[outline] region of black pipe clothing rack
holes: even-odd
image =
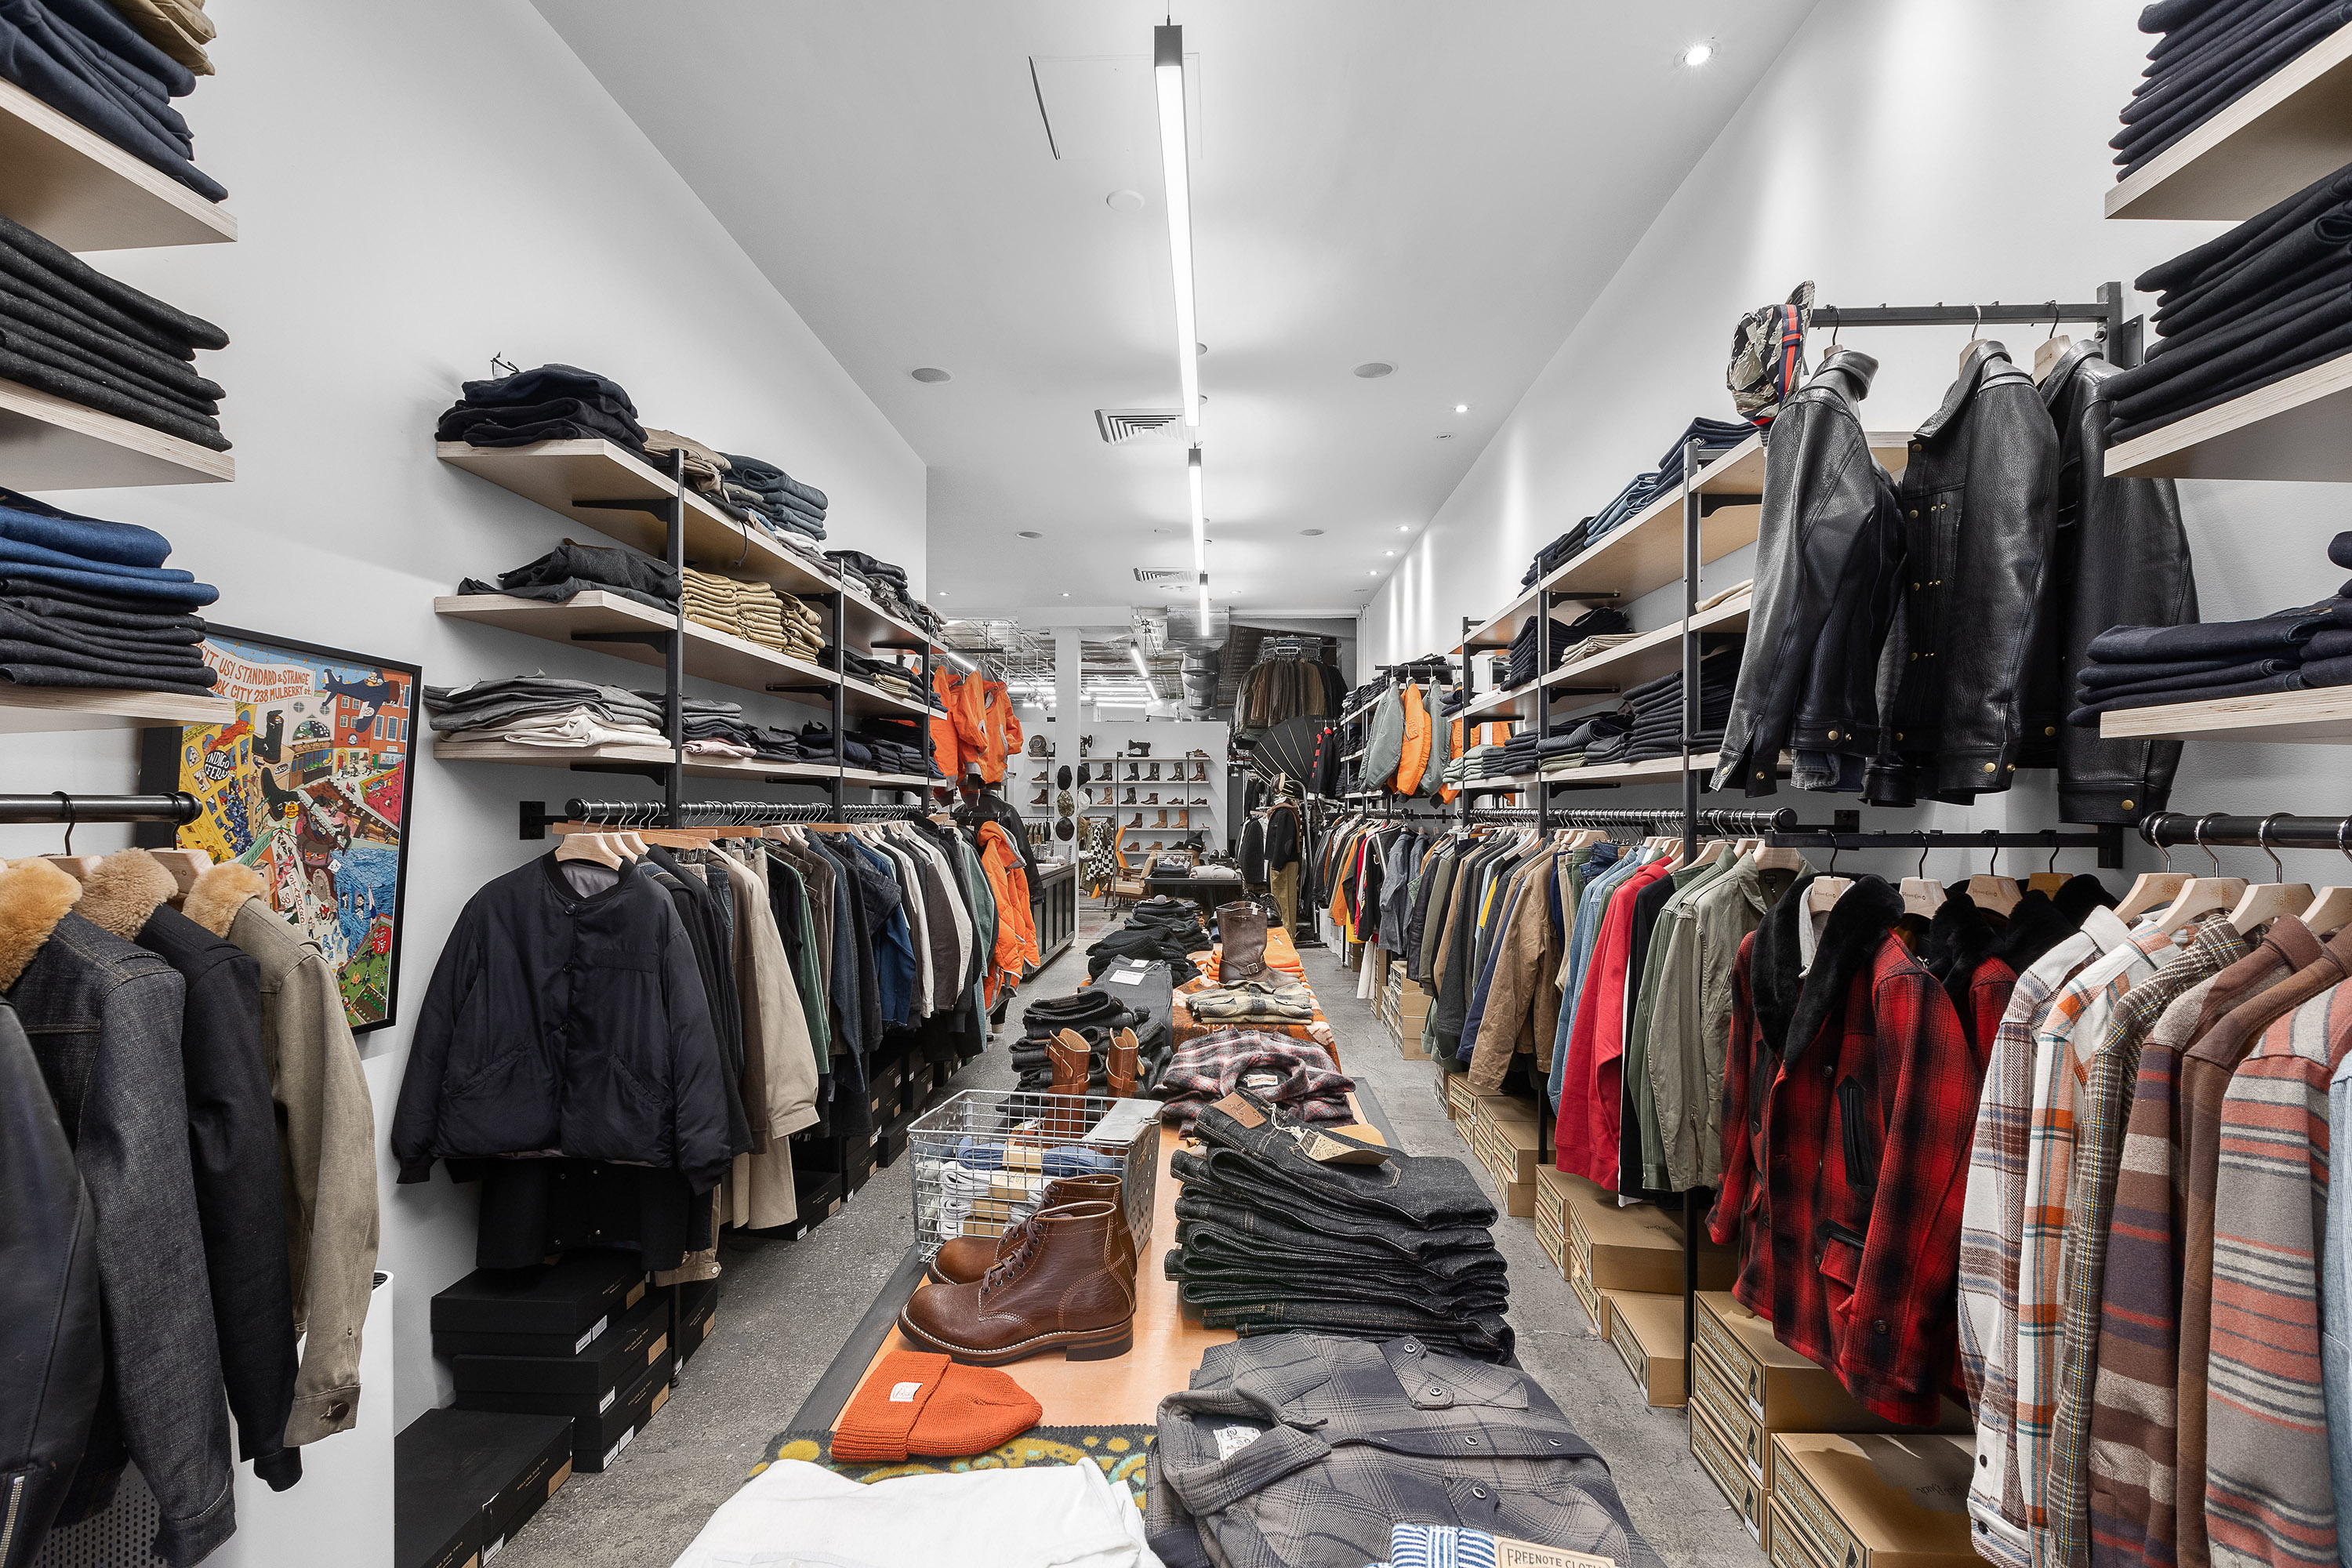
[[[2333,850],[2352,857],[2352,816],[2305,816],[2281,813],[2259,817],[2216,813],[2200,814],[2166,811],[2149,815],[2137,829],[2144,841],[2162,851],[2174,847],[2243,847]]]
[[[65,827],[63,853],[72,855],[72,835],[77,825],[87,823],[124,823],[184,825],[196,821],[202,814],[202,805],[194,795],[182,792],[140,795],[79,795],[60,791],[37,795],[0,795],[0,825],[62,824]],[[155,842],[154,847],[166,847],[169,837]]]
[[[543,801],[520,802],[520,839],[542,840],[550,826],[568,822],[593,823],[620,828],[645,827],[690,828],[698,826],[810,824],[858,824],[906,819],[916,808],[894,805],[849,805],[772,801],[688,801],[671,806],[663,802],[585,800],[573,797],[558,812],[549,813]]]

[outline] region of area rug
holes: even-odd
[[[830,1432],[785,1432],[772,1439],[762,1461],[750,1472],[755,1476],[781,1458],[815,1463],[857,1481],[869,1483],[901,1476],[1090,1463],[1097,1465],[1115,1488],[1124,1489],[1139,1509],[1144,1505],[1147,1452],[1157,1433],[1151,1426],[1108,1426],[1095,1427],[1037,1427],[982,1455],[950,1458],[913,1458],[906,1461],[879,1463],[835,1462],[830,1456]]]

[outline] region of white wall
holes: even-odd
[[[1367,664],[1453,647],[1465,614],[1482,620],[1512,595],[1532,554],[1650,467],[1692,416],[1734,416],[1722,376],[1734,320],[1812,278],[1823,304],[2081,300],[2223,230],[2219,223],[2104,221],[2100,198],[2115,177],[2106,145],[2151,41],[2134,27],[2139,0],[1822,0],[1507,419],[1362,619]],[[2241,618],[2325,595],[2340,578],[2324,547],[2344,522],[2341,489],[2318,484],[2188,482],[2180,486],[2206,619]],[[2339,754],[2327,748],[2190,742],[2171,803],[2179,810],[2345,811]],[[1879,356],[1883,367],[1862,416],[1871,430],[1910,429],[1937,405],[1954,372],[1966,328],[1849,330],[1842,341]],[[2043,772],[1979,808],[1926,807],[1916,819],[1929,826],[2039,829],[2054,824],[2054,774]],[[1563,795],[1560,805],[1657,805],[1670,789]],[[1813,821],[1858,801],[1784,790],[1767,804],[1794,805]],[[2332,854],[2289,856],[2290,875],[2342,881],[2347,869]],[[1632,606],[1640,630],[1674,619],[1679,586]],[[1750,574],[1746,551],[1707,568],[1708,593]],[[2220,852],[2234,872],[2269,877],[2269,863],[2253,850]],[[1994,331],[2025,363],[2042,329]],[[1910,872],[1913,857],[1880,856],[1866,868]],[[1898,826],[1908,814],[1871,812],[1864,826]],[[1958,875],[1961,856],[1931,861],[1930,874]],[[2090,868],[2088,852],[2069,852],[2061,868]]]
[[[925,466],[525,0],[414,0],[394,9],[300,0],[243,0],[218,7],[217,70],[187,102],[202,165],[229,186],[239,244],[96,256],[100,268],[224,325],[235,342],[201,367],[230,390],[224,418],[239,467],[234,485],[58,495],[63,505],[161,529],[176,545],[173,562],[221,586],[217,620],[419,664],[436,686],[536,669],[643,686],[656,671],[489,628],[444,625],[429,605],[465,574],[489,576],[542,552],[568,531],[562,519],[434,459],[434,418],[497,353],[525,367],[557,360],[599,370],[628,387],[646,422],[777,461],[830,494],[833,542],[901,563],[924,589]],[[648,792],[643,781],[435,762],[416,765],[397,1026],[362,1037],[381,1135],[389,1121],[415,1018],[446,930],[477,886],[546,847],[517,841],[516,800]],[[394,1402],[402,1426],[440,1400],[426,1328],[429,1296],[471,1267],[473,1190],[448,1184],[394,1188],[385,1162],[383,1263],[398,1279],[392,1314],[371,1316],[369,1336],[395,1335],[396,1380],[364,1395]],[[131,789],[135,745],[126,736],[9,738],[0,748],[0,792]],[[55,850],[53,830],[0,829],[0,856]],[[117,828],[79,835],[77,849],[128,842]],[[759,709],[772,722],[801,712],[777,702]]]

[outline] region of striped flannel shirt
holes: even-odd
[[[2013,1568],[2025,1568],[2031,1560],[2031,1540],[2004,1516],[2001,1507],[2014,1403],[2018,1252],[2023,1209],[2023,1175],[2031,1106],[2034,1031],[2069,973],[2127,935],[2127,928],[2108,911],[2096,909],[2076,933],[2053,946],[2019,976],[1990,1049],[1972,1137],[1966,1188],[1958,1274],[1959,1331],[1963,1375],[1977,1418],[1977,1467],[1969,1501],[1979,1554]]]
[[[2088,1562],[2087,1454],[2091,1410],[2091,1377],[2098,1340],[2108,1232],[2124,1131],[2142,1047],[2167,1007],[2177,998],[2252,951],[2253,945],[2219,915],[2200,923],[2193,941],[2150,979],[2130,991],[2116,1007],[2092,1062],[2080,1099],[2077,1154],[2068,1208],[2073,1221],[2061,1299],[2063,1347],[2044,1492],[2051,1538],[2047,1561],[2066,1568],[2083,1568]]]
[[[2149,920],[2134,928],[2128,941],[2085,966],[2063,986],[2036,1033],[2033,1106],[2029,1125],[2017,1306],[2016,1410],[2011,1431],[2013,1459],[2008,1478],[2013,1491],[2003,1500],[2023,1510],[2011,1518],[2038,1532],[2047,1529],[2044,1486],[2063,1338],[2061,1293],[2069,1233],[2068,1206],[2076,1144],[2076,1094],[2082,1070],[2126,991],[2154,974],[2158,955],[2193,939],[2194,925],[2168,933]]]
[[[2330,1156],[2328,1100],[2331,1074],[2352,1045],[2352,986],[2337,984],[2273,1022],[2230,1079],[2221,1111],[2221,1156],[2214,1195],[2214,1242],[2207,1389],[2205,1521],[2213,1564],[2334,1564],[2339,1552],[2323,1384],[2318,1259],[2325,1232]]]

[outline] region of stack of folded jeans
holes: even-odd
[[[1754,427],[1743,422],[1728,422],[1701,416],[1692,419],[1659,460],[1655,494],[1681,484],[1685,443],[1696,439],[1699,444],[1699,461],[1704,464],[1736,447],[1754,433]]]
[[[2334,0],[2160,0],[2142,10],[2139,30],[2166,36],[2151,48],[2141,83],[2120,115],[2125,126],[2110,142],[2125,176],[2137,170],[2352,19],[2352,5]]]
[[[908,579],[903,568],[858,551],[824,551],[823,558],[834,563],[850,584],[892,613],[909,617],[914,608]]]
[[[606,744],[667,744],[660,702],[626,689],[535,674],[478,681],[460,689],[424,687],[424,701],[432,728],[441,738],[468,742],[506,742],[554,748]]]
[[[794,479],[781,468],[763,459],[735,454],[722,454],[730,466],[724,481],[723,497],[728,502],[756,514],[773,530],[788,530],[817,542],[826,537],[825,516],[829,505],[825,493]]]
[[[1138,1082],[1144,1087],[1153,1083],[1167,1066],[1173,1046],[1171,970],[1164,963],[1125,965],[1137,977],[1134,986],[1093,984],[1067,996],[1045,999],[1029,1005],[1023,1014],[1024,1037],[1012,1047],[1010,1063],[1019,1076],[1018,1087],[1025,1091],[1042,1089],[1051,1082],[1052,1072],[1045,1044],[1062,1029],[1073,1030],[1087,1042],[1090,1049],[1089,1092],[1108,1092],[1108,1053],[1119,1030],[1132,1031],[1138,1047]]]
[[[1576,770],[1602,758],[1620,761],[1633,722],[1632,715],[1615,710],[1591,716],[1540,747],[1537,771],[1547,775],[1555,775]]]
[[[1533,680],[1539,675],[1538,641],[1545,618],[1530,616],[1511,640],[1505,686],[1516,688]],[[1549,621],[1551,656],[1555,663],[1564,651],[1569,637],[1568,624],[1551,617]]]
[[[943,777],[929,763],[935,744],[927,722],[912,719],[868,717],[858,724],[860,735],[873,751],[884,771],[904,775]]]
[[[1587,528],[1587,545],[1597,543],[1648,506],[1661,491],[1660,477],[1655,471],[1639,474],[1614,498],[1595,515]]]
[[[836,736],[827,725],[809,723],[802,727],[798,736],[803,758],[812,763],[869,770],[877,769],[876,754],[866,742],[855,736]]]
[[[1587,516],[1537,553],[1521,580],[1521,587],[1532,586],[1536,582],[1572,558],[1585,547],[1593,519]]]
[[[223,330],[103,274],[57,245],[8,218],[0,217],[0,376],[217,451],[231,447],[217,423],[218,402],[226,390],[194,369],[194,349],[224,349],[229,341]],[[5,59],[6,13],[0,7],[0,59]]]
[[[2161,335],[2142,364],[2108,378],[2111,447],[2352,351],[2352,166],[2347,166],[2211,241],[2143,273],[2135,286],[2161,296],[2151,320]]]
[[[698,754],[744,757],[759,756],[777,760],[798,760],[797,747],[784,744],[759,727],[745,722],[741,704],[730,700],[681,695],[680,703],[682,738],[688,752]],[[661,711],[666,695],[661,690],[641,689],[634,694],[652,705],[656,711]]]
[[[1488,776],[1504,776],[1533,772],[1538,756],[1539,737],[1532,725],[1519,728],[1490,761]]]
[[[209,694],[216,678],[198,651],[206,629],[193,610],[217,598],[217,591],[184,571],[162,565],[172,549],[168,541],[149,529],[74,514],[6,489],[0,489],[0,680],[25,686],[101,688]]]
[[[1476,1178],[1456,1158],[1411,1155],[1375,1144],[1382,1157],[1374,1164],[1316,1160],[1297,1136],[1300,1118],[1242,1088],[1228,1100],[1202,1108],[1193,1124],[1201,1151],[1174,1152],[1170,1169],[1179,1181],[1177,1247],[1164,1259],[1166,1272],[1208,1328],[1232,1328],[1244,1336],[1294,1331],[1373,1341],[1410,1334],[1434,1348],[1478,1361],[1503,1362],[1511,1352],[1506,1268],[1490,1233],[1496,1212]]]
[[[1677,754],[1682,748],[1684,693],[1682,672],[1678,670],[1627,689],[1622,696],[1633,727],[1621,735],[1603,738],[1585,749],[1587,764],[1635,763]],[[1720,647],[1703,655],[1700,663],[1700,712],[1698,729],[1690,740],[1694,752],[1710,751],[1720,742],[1729,715],[1740,657],[1738,647]]]
[[[1324,1047],[1315,1042],[1244,1028],[1226,1028],[1195,1037],[1174,1053],[1154,1084],[1152,1094],[1167,1102],[1163,1121],[1189,1127],[1202,1109],[1239,1089],[1246,1089],[1264,1101],[1285,1106],[1306,1122],[1345,1123],[1355,1120],[1348,1098],[1355,1086]]]
[[[495,584],[469,577],[460,582],[460,595],[500,594],[551,603],[563,603],[583,590],[613,593],[646,606],[667,612],[676,611],[680,588],[678,574],[664,561],[625,546],[594,546],[566,540],[555,550],[522,566],[500,574]]]
[[[188,125],[168,100],[193,92],[195,81],[182,50],[160,47],[125,20],[122,8],[105,0],[11,0],[0,7],[0,76],[205,198],[216,203],[226,196],[225,188],[192,165],[193,140]]]
[[[510,447],[559,439],[607,439],[636,455],[644,452],[647,435],[625,390],[602,375],[565,364],[551,363],[500,378],[463,383],[461,398],[439,417],[435,438],[486,447]]]

